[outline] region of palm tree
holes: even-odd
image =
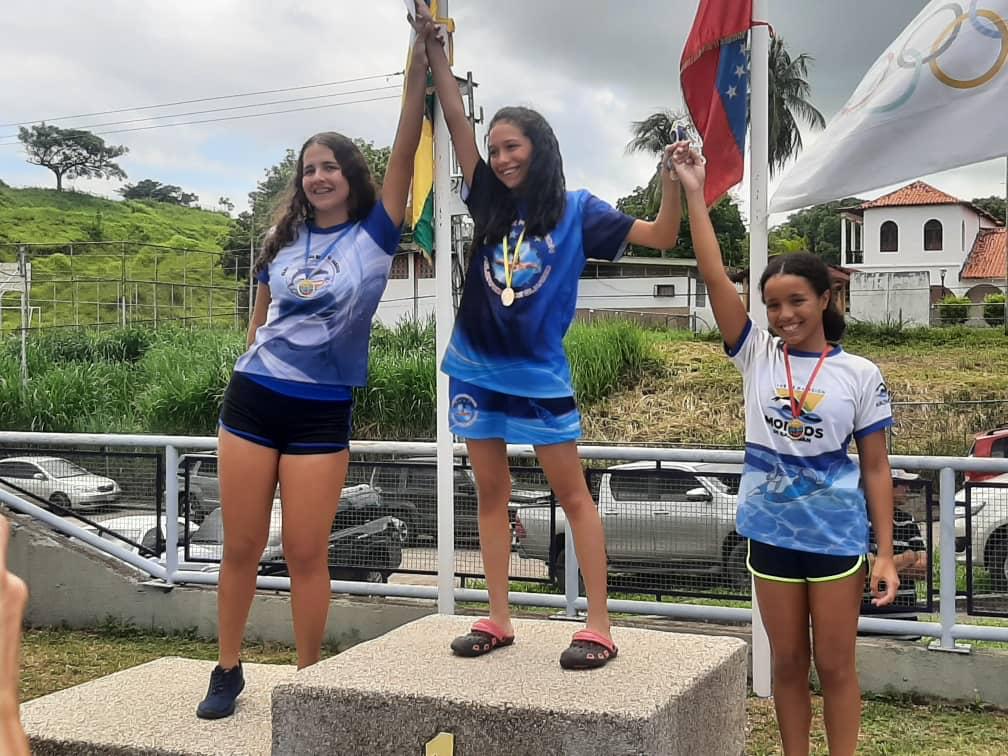
[[[803,145],[796,118],[806,122],[811,129],[822,129],[827,125],[823,116],[809,101],[811,89],[806,79],[808,75],[808,66],[814,59],[803,53],[792,59],[782,39],[775,35],[771,40],[769,51],[769,165],[771,176],[802,150]]]
[[[805,121],[811,128],[820,129],[825,127],[825,118],[808,100],[811,90],[807,80],[809,63],[814,59],[803,53],[792,59],[781,37],[773,36],[769,50],[769,160],[771,176],[802,149],[802,141],[797,120]],[[626,147],[628,153],[641,152],[659,156],[666,145],[673,143],[674,121],[686,117],[685,113],[664,109],[632,124],[633,137]],[[657,171],[648,184],[648,201],[655,200],[659,180]]]
[[[688,114],[683,111],[674,111],[665,108],[640,121],[632,122],[633,138],[626,146],[627,153],[640,152],[660,156],[667,145],[672,144],[675,140],[675,123],[682,119],[688,119]],[[658,166],[649,181],[644,194],[644,209],[649,217],[656,213],[660,202],[660,166]]]

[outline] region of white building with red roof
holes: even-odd
[[[893,192],[855,207],[841,210],[841,263],[858,271],[851,279],[850,310],[854,318],[874,321],[897,320],[927,324],[931,305],[949,293],[967,296],[975,302],[981,302],[987,294],[1005,291],[1006,267],[1004,220],[995,218],[981,208],[939,190],[923,181],[916,181]]]

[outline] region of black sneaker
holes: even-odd
[[[215,666],[211,676],[207,695],[197,708],[197,717],[205,719],[217,719],[230,716],[234,712],[236,699],[245,686],[241,661],[238,665],[228,670],[222,669],[219,665]]]

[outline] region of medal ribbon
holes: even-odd
[[[810,376],[800,398],[796,401],[787,343],[784,346],[784,354],[789,397],[789,401],[791,408],[793,419],[799,419],[802,413],[802,408],[818,373],[830,349],[830,345],[828,343],[819,357],[815,367]]]
[[[351,229],[353,225],[350,225],[339,234],[325,249],[319,258],[314,268],[309,269],[309,258],[311,246],[311,239],[312,233],[310,225],[306,235],[304,271],[306,278],[310,278],[318,271],[318,267],[331,253],[337,244]]]
[[[512,274],[513,266],[516,265],[520,257],[520,249],[525,233],[526,228],[523,228],[516,245],[513,255],[509,257],[509,252],[508,239],[510,234],[506,234],[503,240],[504,267],[506,288],[511,288]]]

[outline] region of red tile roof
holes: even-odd
[[[1006,275],[1006,233],[1004,228],[998,229],[981,229],[971,250],[965,261],[960,275],[960,279],[1004,279]]]
[[[908,185],[888,194],[860,205],[860,209],[900,206],[909,206],[943,204],[969,204],[961,200],[943,192],[922,181],[916,181]]]

